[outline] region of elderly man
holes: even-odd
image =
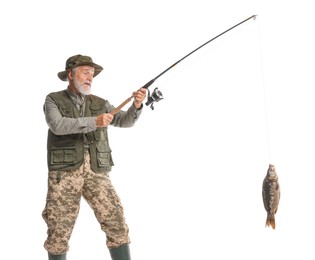
[[[103,68],[95,63],[90,56],[76,55],[67,59],[65,69],[57,74],[62,81],[68,81],[68,87],[64,90],[48,94],[45,100],[44,109],[46,121],[48,125],[47,156],[48,172],[48,189],[46,203],[42,215],[48,227],[47,236],[44,246],[48,253],[49,260],[66,260],[66,254],[69,249],[69,241],[79,212],[81,195],[86,200],[94,212],[97,220],[106,235],[106,243],[113,260],[130,260],[129,242],[129,230],[125,220],[122,204],[108,176],[113,164],[108,138],[107,129],[109,125],[120,127],[130,127],[134,125],[141,113],[147,89],[142,88],[132,93],[133,102],[127,110],[113,113],[115,107],[106,100],[91,94],[92,79],[99,74]]]

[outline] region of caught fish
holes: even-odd
[[[262,193],[263,201],[265,209],[267,212],[266,227],[267,227],[271,226],[274,230],[276,226],[275,219],[275,214],[277,213],[280,197],[280,188],[278,180],[278,177],[275,170],[275,166],[271,164],[269,164],[269,169],[268,167],[267,173],[263,181],[262,189]]]

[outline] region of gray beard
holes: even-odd
[[[84,95],[90,95],[91,93],[91,88],[87,89],[84,89],[83,85],[81,85],[76,81],[74,79],[74,85],[75,87],[79,92],[80,93]]]

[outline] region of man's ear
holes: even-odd
[[[71,81],[73,79],[73,75],[72,70],[68,70],[67,74],[68,72],[67,76],[68,74],[68,77]]]

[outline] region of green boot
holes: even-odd
[[[67,254],[57,255],[53,255],[49,253],[48,254],[48,260],[67,260],[66,255]]]
[[[115,248],[113,248],[109,249],[112,260],[131,260],[130,253],[129,244],[125,244]]]

